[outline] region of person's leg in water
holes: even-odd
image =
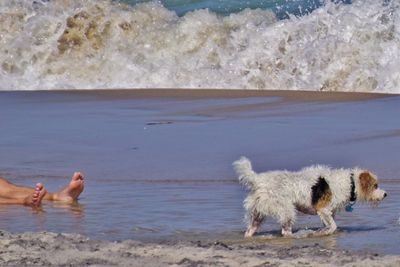
[[[52,201],[60,201],[70,203],[76,201],[82,192],[84,188],[84,179],[83,175],[79,172],[75,172],[72,177],[70,183],[61,190],[57,192],[48,192],[41,186],[46,193],[39,195],[40,203],[42,199]],[[0,204],[13,204],[11,203],[20,204],[24,204],[23,200],[24,200],[28,197],[33,196],[36,191],[37,187],[33,188],[15,185],[6,180],[7,179],[0,178]]]
[[[11,198],[5,197],[0,196],[0,204],[21,204],[34,207],[38,207],[40,206],[43,199],[47,192],[43,185],[39,182],[34,189],[30,191],[30,192],[27,196],[26,194],[22,197],[15,197]],[[2,184],[4,180],[0,178],[0,184]]]
[[[66,186],[60,191],[52,193],[48,193],[45,197],[44,200],[58,201],[67,202],[72,202],[76,201],[81,193],[83,192],[84,188],[84,178],[83,174],[79,172],[75,172],[71,178],[71,180],[67,186]]]

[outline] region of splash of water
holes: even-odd
[[[197,10],[180,17],[157,2],[144,3],[132,6],[107,0],[66,0],[38,1],[15,0],[0,2],[0,90],[24,90],[82,88],[211,88],[352,91],[400,93],[400,32],[399,28],[400,4],[398,0],[355,0],[351,5],[335,4],[330,1],[310,14],[302,17],[293,16],[285,20],[277,20],[274,13],[268,10],[246,9],[239,13],[222,16],[207,10]]]

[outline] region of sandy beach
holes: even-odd
[[[5,266],[140,266],[257,266],[361,266],[365,267],[374,266],[400,266],[400,256],[385,256],[369,253],[357,253],[340,250],[330,250],[323,247],[318,244],[302,246],[294,246],[286,248],[277,248],[261,242],[244,242],[240,244],[231,244],[216,240],[210,243],[203,243],[199,241],[186,242],[149,244],[131,240],[116,242],[92,240],[83,236],[72,234],[46,233],[30,233],[16,234],[0,231],[0,265]]]

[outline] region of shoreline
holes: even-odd
[[[371,253],[350,252],[346,250],[326,249],[317,242],[311,245],[293,246],[283,248],[274,246],[265,242],[258,242],[246,241],[239,244],[230,244],[226,242],[217,240],[208,242],[194,241],[188,241],[148,243],[133,240],[115,241],[93,240],[79,234],[63,234],[47,232],[39,232],[11,233],[0,230],[0,245],[2,249],[0,256],[0,265],[5,266],[81,266],[85,265],[106,266],[244,266],[297,266],[301,265],[312,266],[400,266],[400,256]]]
[[[38,93],[61,94],[78,95],[76,96],[94,95],[99,98],[112,99],[150,98],[172,98],[205,99],[229,99],[253,97],[281,97],[288,101],[293,102],[303,101],[306,102],[315,102],[319,101],[326,102],[337,102],[360,101],[400,96],[396,94],[378,93],[352,92],[314,91],[274,90],[253,90],[231,89],[178,89],[174,88],[156,89],[80,89],[66,90],[62,89],[58,90],[39,90],[31,91],[27,90],[15,91],[0,91],[0,93],[9,93],[32,94]]]

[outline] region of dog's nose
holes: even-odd
[[[384,193],[384,198],[387,197],[387,193]]]

